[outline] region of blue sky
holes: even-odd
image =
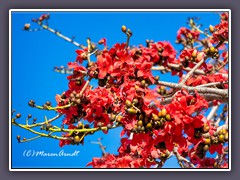
[[[23,117],[18,121],[24,124],[28,114],[32,114],[39,121],[43,121],[45,115],[49,118],[54,117],[56,113],[30,108],[27,104],[30,99],[34,99],[37,104],[41,105],[50,100],[56,106],[55,95],[59,94],[68,89],[68,82],[65,75],[53,72],[53,67],[58,66],[65,65],[69,62],[75,60],[77,47],[70,43],[45,30],[36,32],[27,32],[22,30],[25,23],[31,23],[33,27],[39,27],[31,22],[31,18],[37,18],[43,13],[39,12],[12,12],[12,108],[21,113]],[[97,42],[103,37],[107,38],[107,43],[110,47],[118,42],[126,42],[126,37],[121,31],[121,26],[126,25],[134,33],[130,41],[130,45],[145,44],[145,39],[152,39],[155,41],[169,41],[179,51],[183,46],[175,44],[177,30],[182,26],[186,26],[187,17],[200,17],[200,23],[208,27],[209,24],[215,25],[219,22],[219,17],[216,13],[210,12],[201,13],[183,12],[117,12],[50,12],[51,16],[49,22],[50,27],[59,31],[69,37],[76,36],[75,40],[81,44],[86,44],[86,37],[90,37],[93,42]],[[110,153],[116,153],[120,143],[120,136],[121,128],[109,131],[108,135],[98,132],[91,136],[86,137],[84,146],[65,146],[61,149],[57,140],[42,138],[26,143],[17,143],[16,138],[18,134],[29,139],[35,135],[15,126],[12,129],[12,168],[84,168],[87,163],[94,157],[101,157],[101,151],[98,145],[91,144],[89,141],[96,141],[98,137],[103,137],[102,143],[107,147],[106,151]],[[56,153],[62,150],[70,153],[79,150],[79,157],[24,157],[22,153],[26,150],[30,150],[50,152]],[[179,78],[167,74],[160,76],[161,80],[166,81],[177,82]],[[164,167],[179,167],[174,157],[168,160]],[[55,124],[61,124],[60,120]],[[97,87],[95,82],[92,86]]]

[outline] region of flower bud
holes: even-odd
[[[138,126],[142,126],[143,124],[143,123],[140,119],[137,123]]]
[[[218,141],[223,142],[224,142],[224,139],[225,137],[222,133],[220,136],[219,134]]]
[[[211,25],[209,26],[209,30],[212,34],[215,30],[215,27]]]
[[[216,52],[216,49],[212,46],[211,48],[210,46],[209,52],[212,54]]]
[[[197,50],[195,49],[192,53],[191,57],[192,55],[192,58],[196,58],[197,56]]]
[[[207,145],[211,144],[211,139],[210,138],[206,138],[204,141],[204,144],[209,144]]]
[[[171,118],[170,114],[166,114],[166,120],[169,121],[171,120]]]
[[[203,129],[204,134],[205,133],[209,132],[210,127],[206,124],[204,124]]]
[[[125,25],[124,24],[121,28],[122,32],[126,33],[127,29]]]
[[[24,30],[29,30],[30,28],[30,24],[28,23],[27,22],[24,26]]]
[[[20,118],[21,116],[21,114],[19,112],[17,115],[16,113],[16,118]]]
[[[132,105],[131,101],[127,100],[126,99],[125,104],[129,109]]]
[[[152,129],[152,124],[150,123],[149,122],[146,126],[147,129],[150,130]]]
[[[154,121],[158,121],[159,119],[158,115],[154,114],[152,114],[152,117]]]
[[[167,112],[165,108],[164,107],[161,111],[161,116],[164,116],[162,117],[166,116]]]
[[[130,109],[127,109],[127,112],[132,115],[136,114],[137,113],[136,109],[132,108],[128,108]]]
[[[80,144],[80,137],[79,136],[75,136],[74,139],[74,143],[78,144],[79,142]]]

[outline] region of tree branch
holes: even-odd
[[[177,159],[179,164],[182,168],[186,168],[186,166],[182,163],[185,162],[192,168],[196,168],[193,163],[192,163],[187,159],[183,157],[179,154],[177,150],[178,148],[175,146],[173,150],[173,152]]]
[[[228,102],[228,98],[227,97],[223,98],[221,95],[211,94],[199,93],[200,96],[204,97],[207,101],[218,100],[226,103]],[[173,97],[167,97],[169,98],[164,98],[162,102],[161,100],[161,104],[164,105],[168,104],[172,101]]]
[[[225,90],[213,88],[203,87],[197,87],[197,86],[195,87],[183,85],[175,83],[171,83],[162,81],[158,81],[158,84],[161,85],[177,89],[181,89],[183,88],[189,91],[190,92],[194,92],[196,91],[200,93],[209,93],[213,94],[220,95],[224,98],[224,97],[228,97],[228,91],[227,89]]]

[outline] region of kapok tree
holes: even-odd
[[[86,45],[82,45],[49,27],[48,22],[50,15],[44,14],[31,21],[37,24],[39,28],[32,29],[30,24],[25,24],[24,30],[29,31],[47,30],[66,40],[79,48],[76,52],[78,56],[74,62],[69,62],[67,68],[55,67],[56,72],[65,70],[72,74],[67,77],[69,89],[62,93],[56,95],[57,106],[53,107],[49,101],[42,106],[38,105],[34,100],[30,100],[28,105],[35,108],[58,112],[57,116],[50,119],[45,118],[42,123],[33,118],[33,123],[27,123],[32,116],[28,115],[26,124],[20,124],[18,120],[22,114],[12,112],[12,124],[31,132],[38,136],[28,139],[17,136],[17,140],[22,143],[44,137],[58,140],[61,147],[67,145],[83,144],[85,137],[98,131],[102,131],[107,134],[113,128],[122,127],[121,142],[117,155],[106,153],[103,146],[99,143],[104,153],[102,157],[95,158],[88,164],[95,168],[131,168],[150,167],[161,168],[171,156],[176,156],[179,164],[182,168],[228,168],[228,42],[228,13],[222,13],[218,24],[214,26],[210,25],[208,31],[202,31],[194,18],[187,20],[190,28],[182,27],[178,30],[176,43],[183,47],[178,54],[171,44],[166,41],[155,42],[151,40],[146,40],[146,46],[129,46],[132,31],[125,26],[120,27],[122,31],[127,37],[126,43],[117,43],[111,48],[107,46],[107,41],[104,37],[96,43],[87,38]],[[158,76],[153,76],[151,71],[158,71],[163,76],[166,72],[179,77],[179,83],[165,82],[160,80]],[[91,87],[90,82],[95,78],[98,82],[99,87]],[[63,116],[62,126],[58,127],[53,124]],[[224,106],[222,112],[217,113],[219,106]],[[207,151],[211,154],[217,153],[216,157],[206,155]],[[95,62],[90,59],[93,55],[97,56]],[[87,66],[82,65],[83,61],[87,61]],[[200,38],[200,34],[204,34],[204,38]],[[37,126],[41,130],[36,130]]]

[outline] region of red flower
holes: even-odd
[[[227,81],[228,78],[227,77],[222,75],[223,74],[209,74],[207,75],[200,75],[196,77],[191,77],[187,80],[186,85],[191,86],[195,86],[199,85],[204,84],[215,82],[222,82]]]
[[[137,69],[138,69],[137,73],[137,77],[143,77],[145,79],[149,79],[152,83],[153,85],[155,81],[153,75],[151,73],[151,68],[153,64],[149,62],[146,61],[141,64],[136,64]]]
[[[140,49],[142,53],[142,56],[138,59],[141,59],[141,61],[146,61],[155,63],[159,61],[159,57],[157,47],[156,49],[153,45],[152,47],[148,48],[143,47]]]
[[[219,154],[222,154],[223,152],[223,145],[221,144],[214,145],[214,144],[210,146],[209,151],[212,155],[213,154],[216,152]]]
[[[228,13],[223,13],[221,16],[221,23],[215,26],[215,31],[213,33],[214,40],[215,42],[222,41],[227,41],[228,39]]]
[[[185,38],[191,37],[193,39],[198,39],[200,34],[198,31],[190,30],[184,27],[182,27],[178,30],[177,35],[177,39],[180,40],[181,40],[181,38],[182,34]]]
[[[145,95],[143,99],[144,105],[148,106],[151,105],[149,106],[154,106],[159,107],[160,105],[160,97],[161,97],[155,90],[149,89],[145,89]],[[152,103],[154,104],[151,104]]]
[[[76,61],[80,63],[81,65],[84,59],[85,61],[87,58],[88,49],[86,48],[83,50],[76,50],[77,56]]]
[[[112,72],[113,68],[113,64],[112,59],[108,53],[106,52],[102,53],[104,54],[98,56],[97,59],[97,63],[99,71],[99,73],[98,78],[100,79],[104,79],[105,77],[108,73],[110,74]]]
[[[107,42],[106,38],[103,38],[99,40],[98,43],[99,44],[104,44],[102,45],[106,46],[106,40]]]

